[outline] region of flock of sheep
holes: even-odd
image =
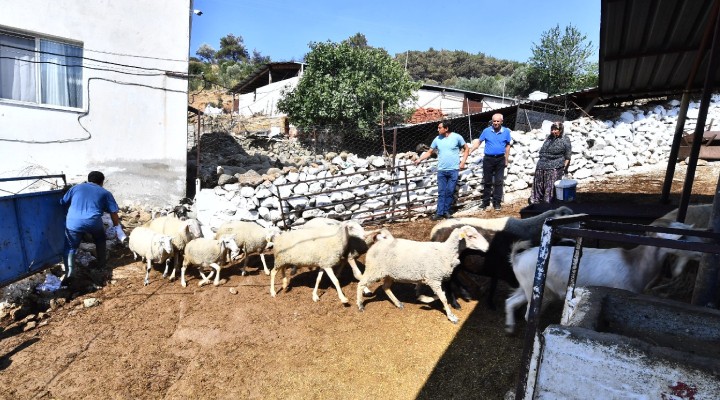
[[[355,221],[338,221],[326,218],[315,218],[297,229],[281,232],[275,227],[264,228],[252,222],[236,221],[226,223],[218,228],[214,238],[202,238],[199,222],[194,219],[181,219],[171,215],[156,218],[130,232],[129,247],[136,257],[142,257],[147,263],[144,285],[148,284],[152,263],[165,264],[164,277],[175,278],[177,267],[181,265],[180,279],[182,286],[187,286],[185,275],[188,265],[200,268],[201,286],[213,279],[214,285],[219,285],[221,268],[243,257],[242,275],[250,255],[259,254],[265,274],[270,275],[270,296],[276,297],[275,278],[280,273],[283,291],[287,289],[289,277],[299,268],[319,269],[312,295],[313,301],[319,301],[318,286],[325,273],[332,281],[343,304],[349,303],[336,276],[346,263],[351,266],[357,285],[356,302],[360,311],[364,310],[363,299],[370,291],[369,286],[380,281],[388,298],[400,309],[404,305],[392,294],[391,285],[395,281],[415,284],[419,302],[429,302],[439,298],[449,320],[456,324],[458,320],[450,308],[460,308],[457,297],[469,297],[465,284],[468,273],[489,277],[491,284],[487,296],[487,305],[492,308],[492,299],[499,279],[516,288],[506,300],[506,331],[511,334],[515,329],[515,311],[530,301],[542,227],[546,219],[574,214],[570,208],[563,206],[527,219],[507,217],[489,219],[479,218],[458,218],[443,220],[432,229],[430,241],[424,242],[396,238],[386,229],[367,232]],[[672,273],[678,276],[688,259],[698,259],[701,254],[647,246],[631,248],[584,249],[577,280],[577,286],[607,286],[640,293],[659,276],[666,255],[672,253],[679,257]],[[546,281],[546,299],[564,297],[574,247],[555,245],[552,250]],[[676,210],[655,221],[653,225],[684,229],[705,229],[709,226],[711,205],[690,206],[685,224],[675,222]],[[263,254],[272,251],[274,257],[273,269],[268,268]],[[365,253],[364,271],[359,268],[356,259]],[[435,296],[421,295],[423,287],[429,287]],[[675,239],[680,235],[656,234],[661,237]],[[205,268],[212,268],[206,275]],[[174,263],[170,272],[171,259]]]

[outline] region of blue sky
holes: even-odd
[[[572,23],[592,42],[596,52],[599,44],[600,1],[586,0],[465,0],[414,1],[394,0],[377,1],[327,0],[194,0],[194,8],[204,12],[201,16],[192,15],[190,55],[194,56],[198,47],[205,43],[218,50],[220,38],[230,33],[242,36],[249,51],[255,49],[276,61],[299,60],[309,51],[308,43],[327,41],[339,42],[359,32],[365,35],[369,45],[384,48],[392,55],[410,50],[424,51],[430,49],[462,50],[475,54],[480,52],[493,57],[524,62],[530,57],[533,43],[538,43],[542,33],[559,24],[561,28]]]

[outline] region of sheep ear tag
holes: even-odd
[[[467,236],[465,232],[461,232],[459,236],[460,239],[466,239]]]

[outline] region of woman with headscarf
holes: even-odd
[[[571,142],[564,134],[563,122],[554,122],[550,128],[550,133],[539,151],[539,159],[536,166],[531,196],[529,200],[530,204],[534,204],[542,202],[549,203],[555,198],[554,182],[562,178],[567,172],[572,153]]]

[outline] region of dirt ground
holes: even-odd
[[[198,274],[193,270],[187,287],[163,279],[158,269],[152,270],[150,285],[143,286],[144,267],[124,249],[110,259],[107,283],[94,290],[78,290],[66,304],[52,307],[35,317],[36,327],[5,317],[0,327],[0,399],[76,399],[80,398],[147,399],[229,398],[240,399],[353,399],[372,398],[395,399],[500,399],[515,386],[524,331],[522,318],[518,336],[505,336],[502,305],[509,289],[502,285],[495,298],[496,310],[489,310],[481,300],[461,301],[460,324],[448,322],[438,302],[427,305],[415,301],[411,285],[395,284],[393,290],[406,307],[397,310],[380,289],[366,299],[366,312],[359,312],[354,304],[343,306],[328,279],[323,280],[320,301],[314,304],[310,296],[317,273],[301,270],[292,278],[289,291],[270,298],[268,277],[264,274],[258,257],[250,257],[250,276],[241,276],[237,266],[222,270],[223,285],[198,287]],[[578,188],[578,198],[633,193],[659,194],[664,172],[657,172],[616,178]],[[720,168],[714,165],[698,167],[694,200],[712,201]],[[388,225],[394,236],[426,241],[434,222],[422,219],[412,222]],[[524,201],[506,205],[503,210],[475,214],[482,217],[518,216]],[[357,285],[348,268],[339,277],[345,294],[353,301]],[[673,193],[680,193],[685,168],[678,167]],[[93,298],[100,303],[88,308],[83,302]],[[560,318],[552,314],[546,323]]]

